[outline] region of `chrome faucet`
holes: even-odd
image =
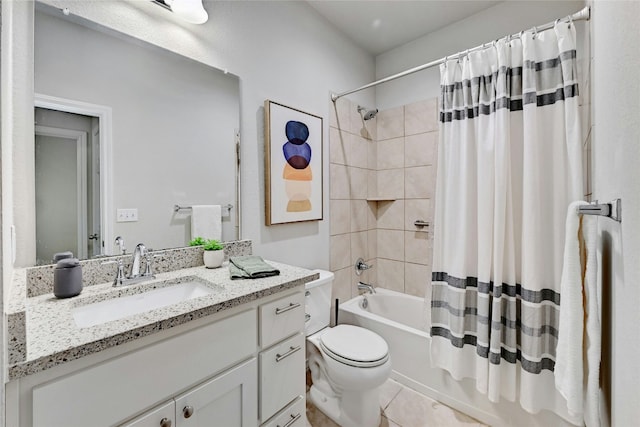
[[[376,292],[373,285],[362,282],[359,281],[357,285],[358,290],[365,290],[369,292],[371,294],[375,294]]]
[[[136,245],[133,256],[133,260],[130,274],[128,278],[132,279],[136,278],[140,276],[140,271],[141,257],[146,257],[147,250],[143,242]]]
[[[130,274],[126,277],[124,272],[125,266],[123,257],[119,257],[114,260],[103,262],[102,265],[111,264],[117,264],[117,269],[116,276],[113,283],[113,286],[127,285],[136,283],[147,280],[155,279],[152,270],[152,259],[153,257],[146,248],[144,244],[140,243],[136,247],[133,256],[133,260]],[[146,261],[146,268],[144,273],[140,274],[141,257],[145,257]],[[122,239],[120,238],[122,242],[122,248],[124,245]]]

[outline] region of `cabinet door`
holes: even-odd
[[[171,400],[166,403],[157,407],[146,413],[122,425],[121,427],[170,427],[175,426],[174,415],[175,417],[175,404],[174,400]]]
[[[278,344],[269,350],[260,353],[260,414],[262,422],[266,421],[297,397],[305,394],[305,336],[300,333]]]
[[[208,427],[213,426],[236,427],[252,427],[257,426],[257,363],[255,357],[247,362],[194,388],[175,399],[176,405],[176,427]]]

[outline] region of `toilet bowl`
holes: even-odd
[[[335,422],[344,427],[377,427],[380,422],[379,388],[389,377],[391,370],[391,362],[386,341],[374,332],[352,325],[339,325],[329,328],[330,298],[333,273],[320,271],[320,278],[307,284],[307,299],[306,304],[307,316],[307,357],[313,383],[309,392],[309,398],[316,407]]]

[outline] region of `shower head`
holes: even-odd
[[[378,113],[378,109],[368,110],[361,106],[357,106],[357,111],[363,115],[363,119],[366,120],[370,120],[374,118],[377,114]]]

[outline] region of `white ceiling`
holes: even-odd
[[[415,0],[411,1],[397,0],[380,1],[376,0],[345,0],[341,1],[321,0],[307,0],[310,5],[357,44],[372,54],[377,55],[479,12],[501,2],[499,1],[471,0]]]

